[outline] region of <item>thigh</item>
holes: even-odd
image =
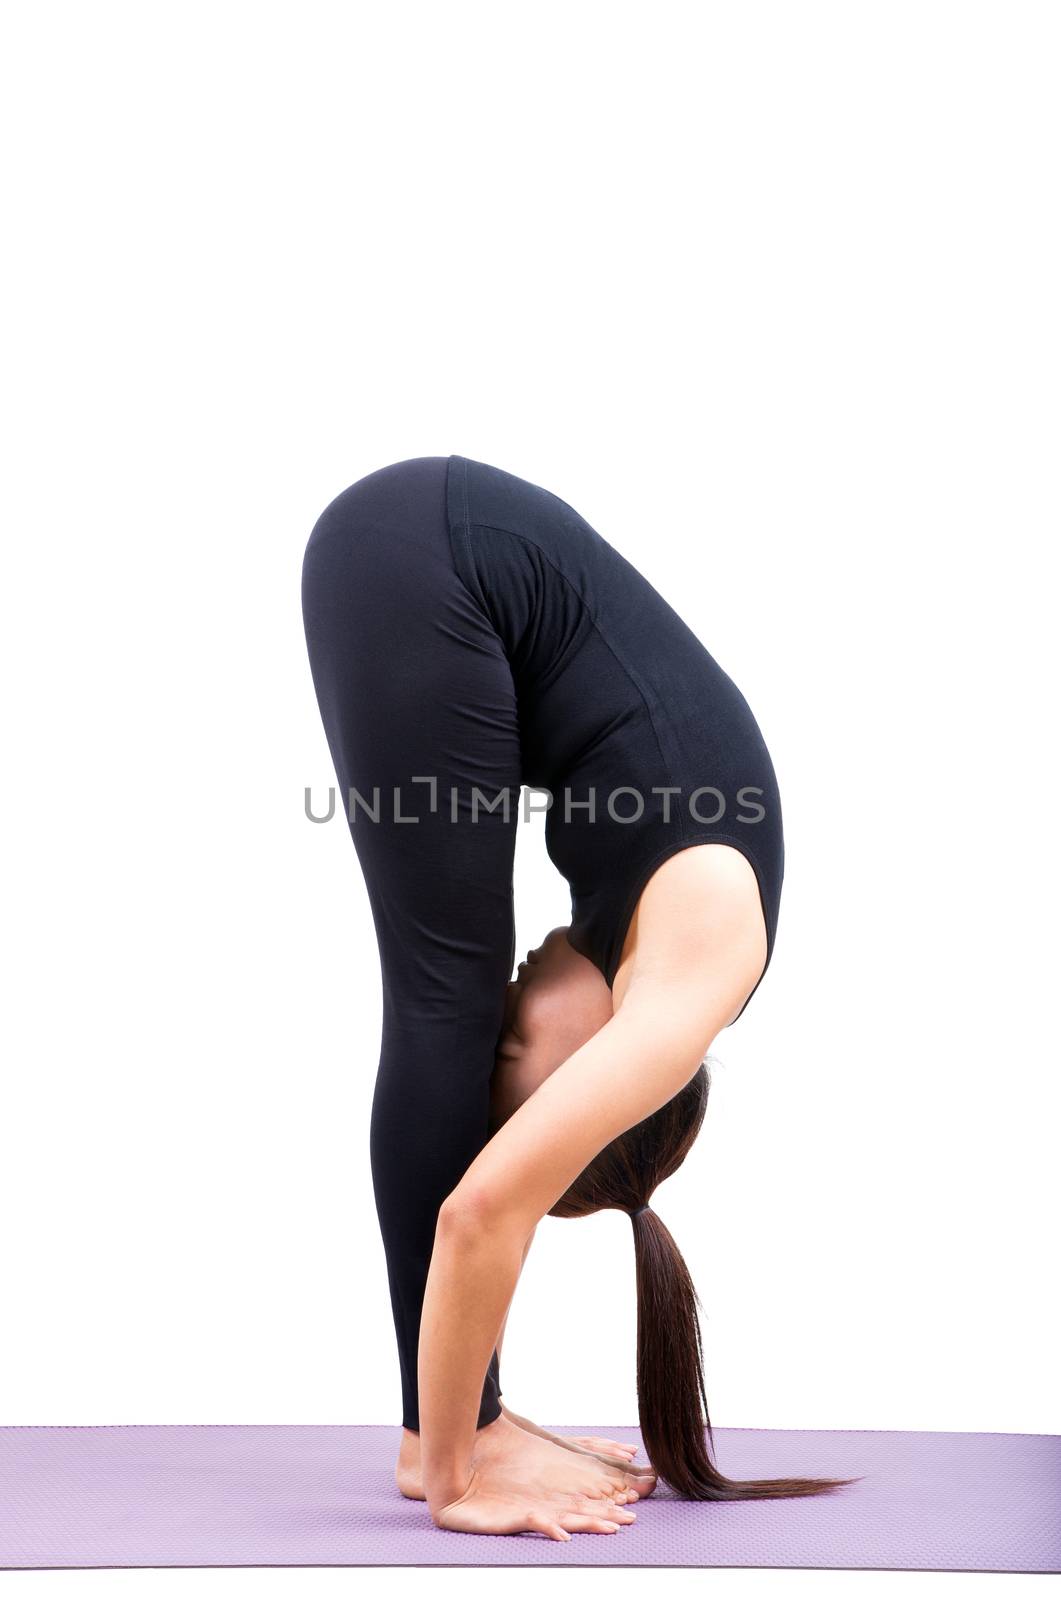
[[[368,892],[380,953],[388,1084],[376,1118],[381,1137],[408,1113],[411,1094],[445,1125],[461,1130],[444,1159],[447,1175],[485,1141],[488,1082],[514,950],[512,871],[521,776],[518,707],[509,661],[491,622],[458,575],[451,552],[444,504],[445,458],[426,458],[381,470],[340,495],[318,522],[310,539],[303,570],[303,602],[311,669],[339,785]]]

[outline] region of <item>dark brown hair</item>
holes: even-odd
[[[681,1166],[703,1123],[711,1081],[706,1058],[686,1086],[660,1109],[613,1140],[589,1164],[549,1212],[559,1218],[583,1217],[609,1207],[631,1214],[635,1246],[637,1298],[637,1392],[640,1427],[646,1453],[657,1474],[684,1497],[700,1500],[727,1500],[815,1495],[860,1480],[824,1478],[727,1479],[713,1462],[714,1444],[705,1391],[698,1297],[685,1262],[669,1230],[655,1212],[646,1208],[654,1189]]]

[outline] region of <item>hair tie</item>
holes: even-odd
[[[631,1217],[635,1217],[651,1209],[648,1203],[640,1206],[630,1213]]]

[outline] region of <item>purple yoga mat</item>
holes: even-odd
[[[439,1530],[422,1504],[402,1498],[392,1480],[400,1430],[392,1426],[262,1425],[17,1426],[0,1428],[0,1568],[454,1565],[789,1567],[1055,1572],[1061,1569],[1061,1437],[1049,1435],[858,1431],[714,1430],[718,1464],[729,1476],[865,1476],[863,1481],[819,1498],[711,1504],[680,1499],[664,1485],[635,1507],[639,1520],[610,1535],[575,1535],[566,1543],[533,1534],[482,1537]],[[568,1425],[556,1432],[603,1435],[642,1444],[635,1428]]]

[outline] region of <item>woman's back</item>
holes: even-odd
[[[729,843],[749,857],[759,884],[771,951],[783,873],[783,839],[780,800],[772,764],[756,721],[743,695],[684,621],[650,583],[572,507],[551,492],[495,467],[461,456],[449,456],[446,499],[451,545],[457,570],[502,642],[512,670],[518,706],[523,782],[553,792],[545,833],[550,857],[572,887],[571,942],[613,981],[630,916],[649,876],[669,855],[692,844]]]

